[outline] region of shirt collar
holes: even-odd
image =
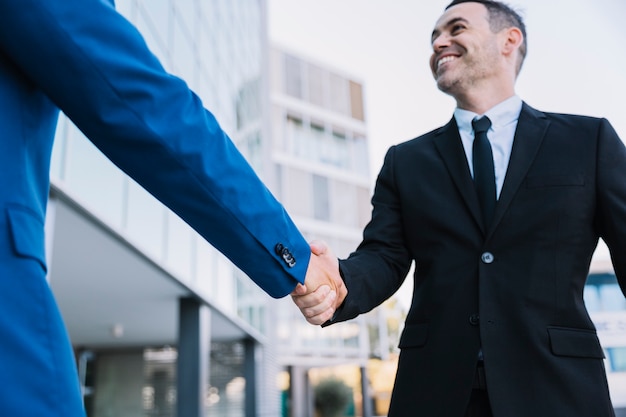
[[[488,110],[484,115],[488,116],[492,123],[492,128],[495,132],[499,127],[503,127],[518,120],[522,107],[522,101],[520,97],[516,95],[514,95]],[[473,133],[473,129],[471,123],[474,118],[484,116],[467,110],[456,108],[454,114],[459,130],[469,133]]]

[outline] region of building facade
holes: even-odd
[[[63,314],[76,354],[88,417],[186,416],[277,416],[281,402],[276,384],[271,341],[267,334],[267,297],[179,218],[110,163],[63,115],[59,121],[51,172],[52,185],[46,226],[49,280]],[[185,80],[215,115],[226,132],[237,142],[254,129],[253,140],[260,141],[268,132],[260,103],[267,67],[266,5],[264,0],[116,0],[116,8],[137,27],[167,70]]]
[[[62,310],[76,354],[88,417],[181,416],[313,416],[312,386],[326,373],[344,372],[355,392],[352,407],[358,415],[368,415],[367,360],[370,352],[365,318],[324,330],[308,325],[289,299],[273,301],[181,220],[107,160],[66,117],[60,117],[51,170],[52,185],[47,223],[50,283]],[[369,215],[370,182],[362,83],[346,75],[269,48],[266,27],[266,5],[264,0],[177,1],[173,0],[118,0],[115,7],[137,27],[167,70],[183,78],[198,95],[290,213],[307,238],[327,240],[339,256],[346,256],[360,240],[360,233]]]
[[[592,261],[590,274],[584,290],[584,298],[585,304],[596,329],[605,354],[605,364],[611,397],[617,417],[626,417],[626,299],[618,283],[610,259],[607,247],[601,241]]]
[[[308,240],[320,239],[327,242],[338,257],[346,257],[360,242],[363,228],[369,219],[371,211],[370,198],[371,194],[367,129],[364,105],[364,87],[362,82],[350,75],[278,47],[273,47],[269,53],[271,128],[271,171],[267,177],[272,178],[273,190]],[[283,390],[290,406],[283,412],[283,416],[313,417],[313,387],[324,378],[339,377],[353,389],[353,415],[371,416],[370,392],[366,366],[370,353],[367,320],[366,316],[326,328],[314,327],[306,322],[290,300],[281,301],[272,306],[276,319],[275,338],[278,342],[279,363],[282,367]]]

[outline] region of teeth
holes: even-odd
[[[437,66],[439,67],[443,64],[451,61],[457,58],[454,56],[447,56],[441,59],[437,62]]]

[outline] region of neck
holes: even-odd
[[[502,102],[515,95],[516,92],[512,91],[508,94],[503,94],[479,97],[474,96],[466,97],[456,97],[457,107],[461,109],[467,110],[475,113],[481,115],[485,113],[490,109]]]
[[[487,85],[479,85],[453,95],[459,108],[479,114],[483,114],[491,108],[516,94],[513,83],[498,83]]]

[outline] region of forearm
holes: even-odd
[[[3,22],[0,28],[0,50],[32,84],[34,89],[44,92],[107,157],[181,217],[273,296],[283,296],[291,292],[297,283],[304,281],[310,254],[308,245],[284,210],[260,180],[213,117],[183,81],[167,73],[147,47],[139,32],[112,8],[100,1],[86,0],[45,1],[41,0],[7,0],[0,3]],[[288,262],[275,250],[277,243],[287,248],[295,262]]]

